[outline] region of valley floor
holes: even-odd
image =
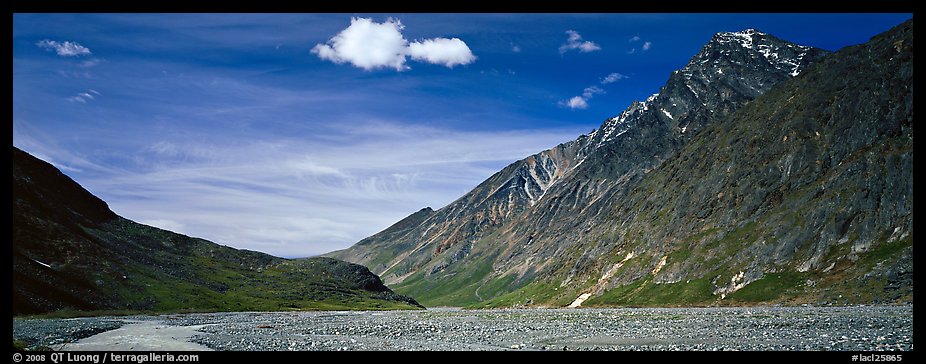
[[[900,306],[697,308],[545,309],[464,310],[452,309],[432,309],[425,311],[353,311],[224,313],[66,319],[13,319],[13,336],[32,347],[43,346],[65,350],[97,350],[108,345],[124,344],[118,350],[455,350],[840,350],[913,350],[913,305]]]

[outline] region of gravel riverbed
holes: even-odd
[[[317,350],[834,350],[854,351],[913,349],[913,306],[715,308],[534,309],[475,310],[431,309],[424,311],[359,311],[224,313],[88,318],[60,320],[13,319],[13,336],[33,346],[50,346],[80,339],[92,331],[120,327],[121,323],[151,321],[170,326],[204,325],[188,340],[216,350],[302,351]]]
[[[125,323],[123,318],[102,317],[96,318],[50,319],[13,319],[13,339],[23,341],[28,349],[33,350],[44,347],[49,348],[57,347],[64,343],[72,342],[77,340],[122,327]]]

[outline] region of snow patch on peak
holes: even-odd
[[[610,119],[602,125],[600,129],[589,135],[593,137],[600,135],[600,138],[595,148],[599,147],[606,143],[611,141],[625,133],[631,129],[630,121],[636,119],[632,116],[638,116],[650,110],[650,106],[654,105],[659,96],[659,92],[651,95],[644,101],[634,101],[632,105],[625,110],[621,114]]]
[[[589,133],[585,135],[580,136],[579,139],[586,138],[586,140],[590,142],[592,140],[599,134],[600,129],[596,128]]]
[[[810,48],[805,46],[799,46],[802,52],[797,55],[796,59],[786,60],[782,62],[792,66],[792,71],[788,74],[793,77],[799,75],[802,70],[801,69],[802,62],[804,58],[807,54]]]
[[[778,58],[778,54],[772,51],[769,45],[764,44],[760,44],[757,48],[758,52],[768,59],[772,59],[772,58],[776,59]]]
[[[674,118],[670,112],[664,109],[659,109],[670,119],[674,119]]]
[[[700,98],[700,97],[699,93],[694,90],[689,82],[692,80],[690,78],[686,78],[685,82],[684,83],[685,85],[694,96],[696,99]]]
[[[733,34],[753,35],[767,35],[767,33],[765,33],[753,28],[748,28],[748,29],[738,32],[733,32]]]
[[[754,35],[764,35],[764,33],[758,32],[753,29],[749,29],[739,32],[726,32],[717,34],[716,40],[721,43],[729,43],[733,42],[738,43],[741,47],[746,48],[752,49],[754,45],[753,38]]]
[[[660,93],[655,93],[647,98],[644,102],[641,102],[642,107],[644,111],[648,111],[649,110],[649,106],[654,103],[654,101],[658,98],[659,94]]]
[[[610,119],[600,128],[601,138],[595,147],[597,148],[627,132],[631,127],[629,122],[631,116],[638,112],[646,110],[644,103],[634,102],[630,107],[617,116]]]
[[[770,38],[764,38],[767,34],[751,28],[742,31],[717,33],[712,41],[721,44],[735,44],[749,51],[757,53],[767,60],[769,64],[779,69],[787,71],[790,76],[797,76],[801,71],[801,65],[805,56],[812,48],[807,46],[792,44],[787,42],[779,43],[774,41]],[[715,67],[714,72],[718,74],[723,74],[723,70]],[[701,64],[708,62],[709,58],[701,57]],[[706,56],[710,53],[703,53],[698,56]],[[715,60],[714,67],[718,66]],[[728,54],[725,50],[722,54]],[[686,68],[690,68],[690,63]]]

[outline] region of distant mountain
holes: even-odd
[[[456,201],[436,211],[424,209],[389,228],[331,256],[368,266],[398,291],[430,305],[514,306],[519,305],[567,306],[582,295],[589,304],[665,305],[788,300],[872,302],[912,299],[912,20],[862,46],[850,47],[834,54],[784,41],[754,29],[717,34],[681,69],[673,72],[658,93],[630,107],[589,134],[511,164]]]
[[[221,311],[310,309],[368,309],[421,308],[413,299],[395,294],[365,267],[328,258],[288,260],[253,251],[239,250],[137,223],[118,216],[103,202],[51,165],[13,147],[13,315],[63,310],[78,311],[92,310]]]

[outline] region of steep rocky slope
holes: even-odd
[[[808,68],[800,77],[782,83],[730,116],[706,128],[671,159],[643,179],[599,225],[600,241],[592,250],[636,254],[636,260],[617,269],[600,263],[597,268],[571,268],[578,275],[598,276],[598,271],[613,269],[612,275],[595,291],[604,295],[588,303],[634,302],[631,286],[641,291],[696,290],[701,296],[675,296],[678,300],[709,302],[728,298],[741,301],[790,300],[794,302],[890,302],[912,300],[913,170],[913,27],[912,19],[862,45],[846,48]],[[705,287],[693,287],[694,280]]]
[[[133,222],[118,216],[103,202],[49,164],[13,147],[13,286],[13,315],[64,310],[149,310],[164,311],[187,310],[211,311],[244,310],[416,308],[420,306],[414,300],[394,293],[365,267],[328,258],[288,260],[252,251],[238,250]]]
[[[755,30],[716,34],[685,67],[671,74],[665,86],[645,101],[637,102],[593,132],[510,165],[455,202],[439,210],[426,209],[334,256],[368,266],[399,291],[432,305],[566,305],[583,295],[589,304],[709,304],[758,301],[877,302],[912,299],[912,20],[862,46],[850,47],[820,60],[826,52],[785,42]]]

